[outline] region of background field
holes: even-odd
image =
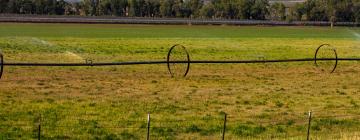
[[[314,113],[312,136],[318,139],[350,139],[359,138],[360,116],[359,106],[360,102],[360,80],[359,75],[360,67],[358,62],[340,62],[336,73],[330,74],[327,66],[315,67],[312,62],[282,64],[240,64],[236,65],[224,64],[193,64],[187,78],[171,78],[165,65],[102,67],[7,67],[0,82],[0,138],[36,138],[38,118],[41,114],[43,128],[42,137],[60,139],[96,139],[143,139],[146,135],[146,115],[151,112],[153,121],[151,135],[152,139],[221,139],[223,113],[229,114],[226,139],[267,139],[271,138],[284,139],[302,139],[306,136],[307,112],[312,109]],[[193,60],[228,60],[312,58],[317,47],[324,43],[332,44],[337,50],[340,57],[360,57],[360,28],[296,27],[210,26],[122,25],[46,24],[25,24],[3,23],[0,26],[0,47],[6,62],[85,62],[85,59],[92,59],[96,62],[108,62],[154,60],[165,60],[169,48],[175,44],[182,44],[187,47]]]

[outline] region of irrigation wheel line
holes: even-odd
[[[262,60],[197,60],[191,61],[190,56],[188,52],[184,46],[178,44],[171,47],[167,55],[167,61],[138,61],[116,62],[99,62],[94,64],[92,60],[88,60],[84,63],[22,63],[16,62],[4,63],[4,58],[2,53],[0,51],[0,80],[4,70],[4,66],[17,66],[40,67],[68,67],[66,66],[72,67],[95,66],[112,66],[135,65],[152,65],[167,64],[168,70],[172,77],[175,77],[174,73],[171,68],[170,64],[179,63],[186,64],[186,70],[183,75],[185,78],[190,70],[190,66],[193,62],[193,64],[244,64],[267,63],[279,63],[302,62],[315,62],[315,65],[318,66],[318,61],[336,61],[336,62],[331,72],[332,73],[334,72],[337,66],[339,61],[360,61],[360,58],[339,58],[335,49],[333,49],[334,54],[336,58],[318,58],[318,53],[320,49],[324,46],[331,46],[327,44],[320,45],[317,49],[315,53],[315,58],[286,59]],[[174,48],[176,48],[178,47],[185,53],[186,61],[170,61]]]
[[[329,44],[323,44],[321,45],[317,48],[315,53],[314,62],[317,67],[319,66],[317,62],[318,58],[316,57],[318,57],[318,53],[321,48],[325,46],[333,47]],[[333,73],[336,69],[338,64],[338,57],[337,52],[335,48],[332,48],[333,53],[334,51],[335,59],[335,63],[333,68],[331,72],[329,73]]]

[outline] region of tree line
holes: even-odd
[[[0,13],[25,14],[52,15],[72,15],[95,16],[110,16],[133,17],[152,17],[175,18],[191,18],[214,19],[233,19],[256,20],[272,20],[283,21],[285,20],[290,21],[294,20],[299,21],[330,21],[334,22],[339,21],[360,22],[360,0],[308,0],[303,3],[298,3],[295,5],[288,7],[282,3],[276,2],[270,2],[267,0],[83,0],[76,2],[68,2],[64,0],[0,0]]]

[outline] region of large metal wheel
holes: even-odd
[[[317,48],[315,53],[314,62],[316,66],[317,67],[323,71],[327,71],[330,69],[331,69],[330,73],[336,72],[334,71],[336,70],[338,63],[338,57],[336,49],[329,44],[322,44]]]
[[[190,69],[190,56],[188,52],[184,46],[179,44],[175,44],[177,45],[172,46],[169,51],[167,57],[167,64],[168,70],[172,77],[177,77],[181,76],[186,77]]]

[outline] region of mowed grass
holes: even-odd
[[[260,27],[252,26],[187,26],[149,25],[105,25],[99,24],[95,25],[73,24],[24,24],[2,23],[0,29],[2,37],[15,36],[46,37],[58,37],[97,38],[338,38],[342,39],[347,38],[356,38],[353,33],[359,33],[359,28],[339,28],[331,29],[327,27],[274,27],[258,26]]]
[[[318,68],[312,62],[265,64],[193,64],[187,78],[177,77],[171,78],[165,65],[119,66],[101,67],[6,67],[0,83],[0,138],[36,138],[38,115],[42,114],[42,137],[56,139],[144,139],[146,135],[146,114],[151,113],[152,117],[151,139],[221,139],[224,112],[229,115],[226,139],[302,139],[306,138],[307,118],[307,111],[313,110],[312,137],[318,139],[357,139],[359,130],[360,80],[359,75],[360,67],[358,62],[340,62],[336,73],[328,74],[332,66],[322,65]],[[245,60],[301,58],[313,58],[315,50],[318,46],[325,43],[332,44],[337,50],[339,57],[360,57],[359,28],[297,27],[211,26],[129,25],[46,24],[27,24],[1,23],[0,28],[0,47],[6,62],[85,62],[85,59],[91,59],[95,62],[107,62],[157,60],[166,60],[167,52],[172,45],[179,44],[186,46],[193,60]]]

